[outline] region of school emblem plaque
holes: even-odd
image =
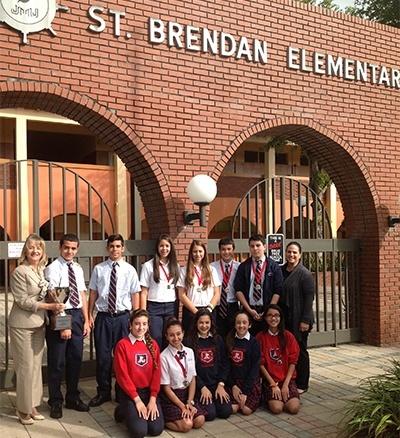
[[[52,29],[51,25],[57,10],[67,11],[68,7],[60,6],[56,4],[56,0],[0,0],[0,22],[4,22],[11,27],[21,32],[23,36],[23,43],[27,44],[27,34],[37,32],[47,29],[54,35],[57,33]]]

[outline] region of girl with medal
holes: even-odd
[[[277,414],[281,413],[284,408],[290,413],[295,414],[299,411],[300,407],[299,393],[295,382],[296,372],[296,365],[300,350],[294,335],[285,329],[283,313],[279,306],[271,304],[263,315],[268,327],[257,335],[257,338],[261,344],[262,356],[260,369],[263,380],[263,397],[272,413]]]
[[[207,410],[195,400],[196,380],[196,370],[193,350],[183,345],[182,342],[184,334],[181,323],[175,318],[171,318],[166,321],[165,328],[165,335],[169,343],[167,347],[161,354],[161,367],[162,371],[161,378],[162,391],[160,397],[166,427],[177,432],[187,432],[193,428],[200,428],[204,423]]]
[[[205,418],[206,421],[211,421],[218,417],[227,419],[232,413],[232,406],[229,395],[225,389],[225,385],[229,372],[229,361],[226,352],[224,339],[217,332],[214,320],[210,312],[205,309],[200,309],[195,316],[195,321],[188,335],[185,339],[185,343],[194,350],[196,365],[196,396],[200,402],[207,408],[208,412]]]
[[[182,323],[184,330],[189,330],[193,323],[195,315],[200,308],[207,308],[212,314],[220,299],[220,288],[221,282],[215,268],[210,266],[208,260],[206,246],[201,240],[194,240],[191,245],[189,250],[187,266],[182,268],[180,277],[177,284],[179,298],[183,305],[182,319]]]
[[[230,362],[230,371],[227,382],[228,392],[231,397],[233,414],[240,411],[245,415],[249,415],[259,407],[261,395],[261,383],[259,375],[260,371],[261,349],[258,340],[250,334],[251,320],[250,316],[245,310],[239,310],[235,316],[235,325],[231,332],[227,335],[226,344]]]
[[[167,344],[163,331],[164,321],[169,317],[178,316],[178,304],[177,295],[175,287],[180,275],[180,270],[173,241],[168,234],[161,234],[156,241],[154,258],[148,261],[142,265],[140,280],[141,289],[140,300],[140,308],[148,310],[151,320],[150,333],[152,337],[158,344],[161,349],[165,348]]]
[[[138,309],[132,312],[130,316],[130,334],[118,342],[115,350],[114,361],[114,366],[116,379],[121,389],[120,396],[120,403],[114,411],[114,417],[117,422],[125,421],[130,434],[133,438],[142,438],[147,435],[157,436],[162,433],[164,426],[164,421],[158,395],[160,388],[161,374],[160,353],[158,345],[151,337],[149,331],[149,325],[150,319],[147,311]]]

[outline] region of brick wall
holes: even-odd
[[[391,345],[400,343],[399,286],[400,282],[399,227],[387,229],[387,215],[399,214],[400,146],[400,89],[290,69],[286,66],[288,46],[398,69],[400,30],[289,0],[220,2],[142,1],[137,2],[114,0],[94,3],[103,7],[104,31],[96,34],[87,27],[100,25],[87,15],[92,2],[60,0],[59,4],[70,7],[68,12],[57,11],[52,25],[57,37],[45,30],[28,35],[28,44],[21,45],[21,35],[4,23],[0,24],[1,51],[0,78],[2,108],[28,108],[45,110],[76,120],[94,133],[119,154],[132,174],[142,197],[151,236],[167,229],[177,240],[178,247],[187,248],[193,237],[206,237],[204,228],[182,226],[182,211],[193,207],[186,196],[186,185],[192,176],[200,172],[209,174],[217,180],[233,154],[248,137],[260,132],[289,138],[316,156],[336,184],[344,209],[348,236],[361,239],[363,341]],[[170,47],[166,44],[151,44],[148,40],[148,21],[150,17],[229,33],[268,42],[268,62],[264,64]],[[114,17],[109,10],[126,11],[120,22],[120,37],[114,35]]]

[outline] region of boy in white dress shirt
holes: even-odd
[[[234,316],[239,309],[239,305],[234,288],[234,280],[240,263],[233,259],[235,244],[233,239],[229,237],[224,237],[219,242],[220,260],[211,263],[210,265],[215,268],[221,281],[222,287],[221,285],[220,301],[217,307],[216,316],[217,332],[225,339],[230,330],[232,330],[234,326]]]
[[[119,340],[129,335],[129,322],[130,312],[139,308],[140,288],[138,276],[134,267],[121,258],[125,249],[123,237],[119,234],[109,235],[106,248],[109,254],[109,259],[95,266],[89,284],[90,293],[89,302],[89,325],[94,328],[94,335],[96,354],[96,367],[97,395],[88,402],[90,407],[99,406],[106,402],[111,400],[112,372],[112,359],[114,349]],[[118,402],[118,385],[116,385],[116,399]],[[92,317],[95,309],[97,313],[96,320]]]

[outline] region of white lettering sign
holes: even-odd
[[[287,52],[287,68],[323,75],[342,78],[351,81],[360,81],[366,83],[368,80],[371,84],[382,85],[392,88],[400,89],[400,70],[377,65],[370,63],[350,59],[339,56],[335,57],[330,54],[324,54],[316,52],[309,54],[306,50],[293,47],[288,47]]]
[[[243,59],[250,62],[266,64],[268,59],[267,54],[267,42],[256,39],[250,40],[243,36],[239,36],[235,37],[229,33],[206,29],[193,26],[183,26],[176,22],[169,22],[165,24],[162,20],[154,18],[149,18],[149,42],[155,44],[161,44],[166,42],[168,46],[187,50],[213,54],[214,55],[218,54],[223,57],[235,57],[235,59]]]

